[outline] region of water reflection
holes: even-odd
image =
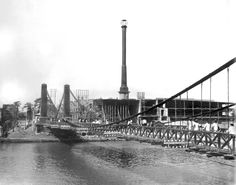
[[[200,154],[192,153],[191,154],[184,151],[184,149],[173,149],[165,148],[143,144],[141,146],[134,142],[128,142],[125,146],[113,143],[109,144],[105,143],[94,143],[86,145],[78,145],[73,147],[73,151],[78,155],[89,155],[89,160],[93,163],[99,163],[99,159],[107,163],[103,165],[112,165],[118,168],[122,168],[130,172],[138,174],[151,180],[158,183],[188,184],[194,182],[197,184],[234,184],[235,180],[234,173],[235,175],[235,163],[232,161],[226,161],[221,158],[215,158],[211,161],[205,156]]]
[[[94,145],[91,149],[90,146],[86,147],[83,147],[83,152],[85,152],[107,162],[111,163],[117,166],[118,167],[124,168],[131,167],[135,164],[137,164],[138,158],[134,153],[129,153],[124,150],[120,149],[115,149],[111,148],[111,149],[105,147],[99,146]]]
[[[168,149],[143,143],[133,142],[96,142],[94,143],[69,144],[61,143],[44,143],[14,144],[1,144],[0,147],[0,184],[31,184],[35,185],[40,184],[74,184],[89,185],[100,184],[104,185],[147,184],[187,184],[191,183],[196,184],[234,184],[235,161],[226,161],[220,158],[210,159],[199,154],[191,154],[179,149]]]

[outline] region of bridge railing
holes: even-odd
[[[133,125],[118,125],[114,126],[107,126],[103,128],[94,128],[94,129],[119,131],[121,134],[137,136],[145,137],[162,140],[164,141],[175,142],[186,142],[190,145],[196,145],[201,146],[218,149],[221,150],[225,150],[231,153],[235,153],[235,140],[236,136],[233,134],[224,133],[220,132],[208,131],[200,131],[185,129],[176,128],[173,126],[163,126],[153,127]]]

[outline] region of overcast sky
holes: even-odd
[[[146,98],[167,97],[173,95],[230,60],[236,56],[236,1],[230,0],[168,0],[164,1],[152,0],[121,0],[117,1],[105,0],[88,0],[84,1],[74,0],[0,0],[0,104],[19,100],[23,102],[32,101],[40,96],[41,83],[48,83],[48,89],[57,89],[59,94],[63,89],[64,84],[70,84],[71,89],[88,89],[90,93],[90,98],[116,98],[121,84],[121,27],[120,22],[123,18],[128,20],[127,37],[127,59],[128,87],[131,92],[130,97],[135,99],[137,91],[145,91]],[[227,101],[227,76],[226,71],[220,75],[212,79],[212,99]],[[230,101],[236,102],[236,88],[235,83],[236,63],[230,69]],[[204,83],[203,98],[209,100],[209,81]],[[195,98],[200,98],[200,91],[198,87],[191,95]]]

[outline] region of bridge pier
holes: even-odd
[[[45,121],[47,118],[47,84],[42,84],[41,87],[41,102],[40,117],[40,121]]]
[[[64,117],[70,117],[70,86],[68,85],[64,85]]]

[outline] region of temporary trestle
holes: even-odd
[[[209,132],[195,131],[191,131],[189,134],[189,140],[193,142],[195,145],[199,145],[213,147],[220,149],[225,149],[231,151],[232,153],[235,152],[235,138],[236,136],[232,134],[216,132]]]
[[[95,127],[91,128],[91,130],[99,132],[104,131],[117,131],[121,133],[121,134],[151,138],[161,140],[165,143],[165,142],[172,143],[182,143],[186,144],[190,146],[195,145],[214,148],[222,150],[226,150],[231,153],[235,153],[235,135],[231,134],[218,132],[202,131],[189,130],[185,128],[177,128],[173,126],[168,126],[152,127],[133,125],[120,125],[108,126],[104,125],[103,127]]]

